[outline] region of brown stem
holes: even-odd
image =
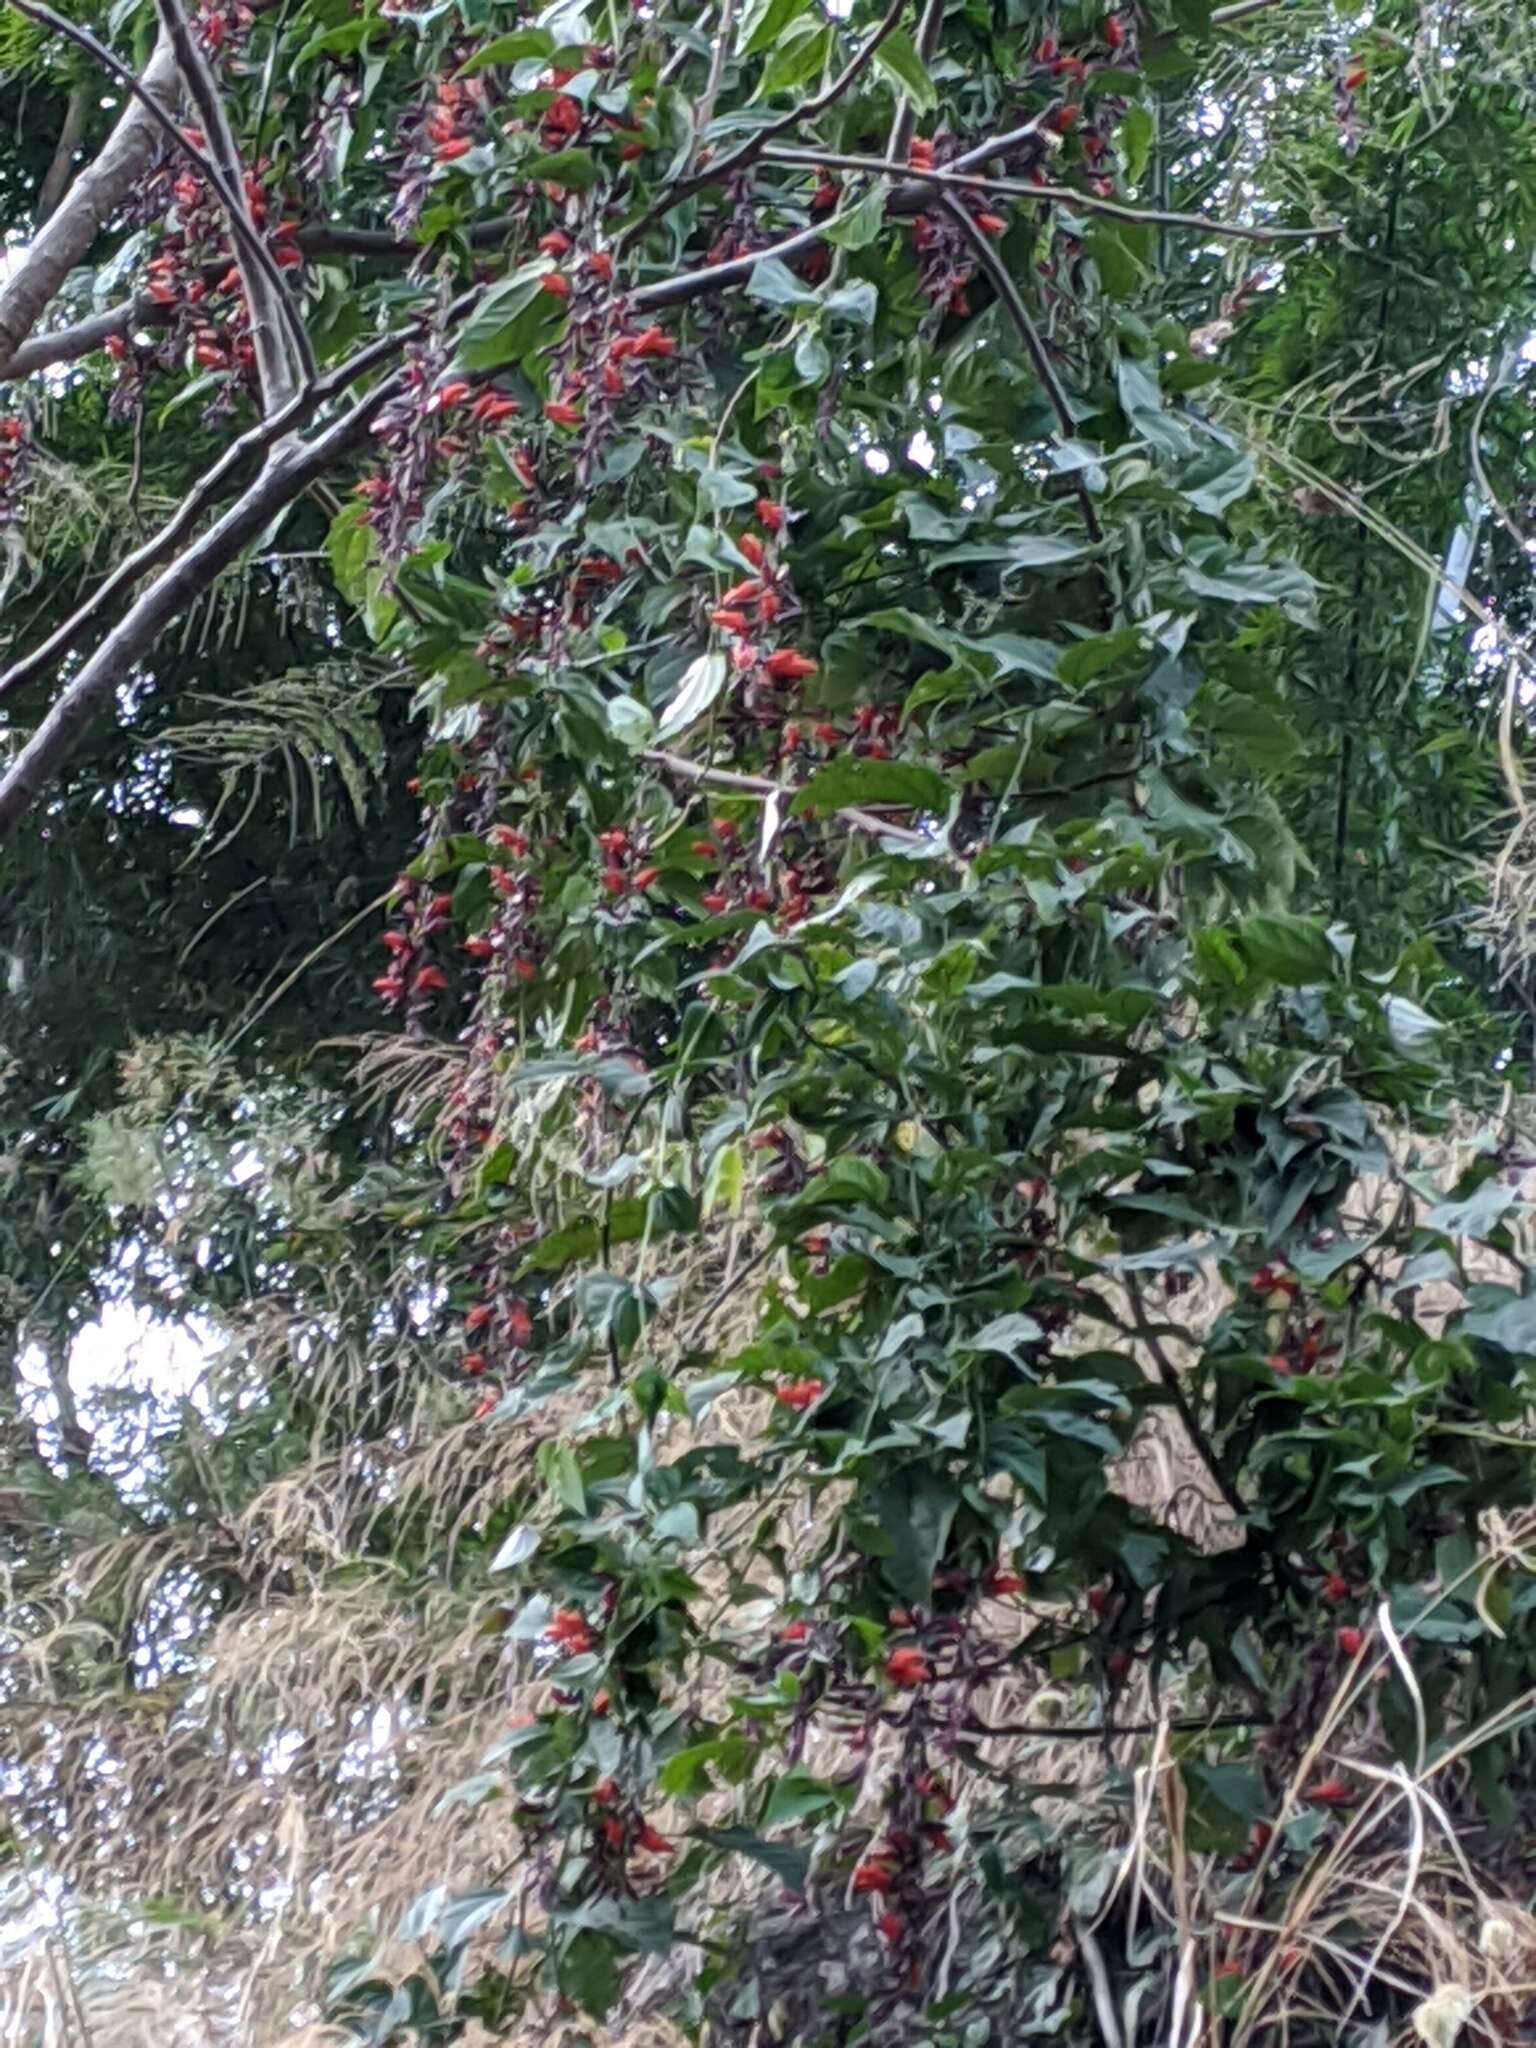
[[[21,344],[12,355],[6,370],[7,379],[17,381],[40,370],[96,352],[110,336],[127,334],[136,327],[166,324],[171,310],[147,299],[134,301],[91,315],[65,327],[36,335]]]
[[[915,125],[916,111],[911,101],[903,96],[899,101],[887,141],[886,155],[890,158],[905,158],[908,153]],[[942,22],[945,0],[927,0],[915,40],[918,53],[925,65],[932,57]]]
[[[1136,1334],[1146,1345],[1159,1377],[1189,1437],[1191,1444],[1216,1485],[1224,1502],[1240,1522],[1246,1522],[1248,1510],[1236,1488],[1228,1478],[1185,1393],[1182,1376],[1172,1361],[1147,1317],[1136,1275],[1127,1275],[1127,1284]]]

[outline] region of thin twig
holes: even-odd
[[[1066,393],[1014,281],[983,231],[955,198],[945,193],[940,200],[941,207],[952,217],[971,246],[979,266],[988,277],[1020,335],[1055,414],[1063,439],[1071,439],[1076,433],[1076,423]],[[1103,539],[1103,529],[1081,472],[1074,472],[1073,480],[1087,532],[1095,545]]]
[[[704,90],[695,111],[695,136],[702,136],[712,120],[734,34],[736,15],[736,0],[723,0],[721,18],[712,49],[710,65]]]
[[[912,101],[903,95],[899,99],[888,137],[886,155],[890,158],[906,158],[915,126],[916,110]],[[915,40],[918,54],[925,67],[932,57],[942,21],[945,0],[927,0]]]
[[[1000,193],[1033,201],[1069,205],[1081,211],[1140,225],[1182,228],[1219,237],[1267,244],[1331,238],[1344,232],[1341,225],[1300,228],[1265,228],[1240,226],[1203,215],[1132,207],[1066,187],[1007,177],[993,177],[947,168],[924,169],[896,159],[771,145],[764,153],[773,162],[854,171],[899,178],[915,186],[951,187],[981,193]],[[984,145],[986,154],[996,154],[998,143]],[[972,161],[985,161],[985,156],[976,154]]]
[[[767,778],[714,767],[665,750],[645,750],[642,758],[669,771],[712,787],[734,789],[784,802],[793,798],[796,792]],[[922,832],[894,824],[864,807],[840,807],[835,816],[858,830],[926,848],[932,847],[934,841]]]
[[[1236,1488],[1228,1478],[1185,1393],[1181,1374],[1169,1356],[1146,1314],[1138,1280],[1134,1274],[1127,1274],[1126,1281],[1137,1336],[1145,1343],[1156,1367],[1160,1382],[1166,1390],[1195,1450],[1217,1487],[1224,1502],[1239,1521],[1246,1521],[1248,1510]]]
[[[910,0],[893,0],[885,16],[831,84],[819,94],[764,126],[729,156],[698,171],[665,189],[651,206],[623,233],[624,247],[632,246],[654,222],[695,192],[711,184],[725,182],[757,161],[775,138],[796,127],[815,120],[847,93],[871,60],[880,46],[899,24]]]

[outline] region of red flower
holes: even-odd
[[[1075,128],[1081,116],[1081,107],[1071,103],[1066,103],[1056,109],[1050,117],[1047,125],[1058,134],[1065,135]]]
[[[483,1327],[492,1320],[494,1312],[490,1305],[482,1301],[474,1303],[467,1312],[465,1318],[465,1327],[469,1332]]]
[[[895,1879],[894,1866],[888,1861],[877,1858],[871,1858],[859,1863],[852,1875],[852,1889],[857,1894],[885,1894],[891,1889]]]
[[[661,870],[658,866],[651,865],[639,869],[633,878],[635,887],[642,889],[649,889],[659,878]]]
[[[1336,1630],[1336,1641],[1343,1654],[1351,1658],[1357,1656],[1365,1640],[1362,1630],[1356,1626],[1346,1625]]]
[[[826,1391],[826,1382],[815,1378],[805,1378],[781,1383],[775,1389],[775,1400],[789,1408],[803,1410],[811,1406]]]
[[[532,1318],[525,1303],[518,1299],[512,1303],[506,1316],[506,1326],[508,1334],[514,1343],[520,1346],[526,1345],[532,1334],[533,1326]]]
[[[561,299],[569,299],[571,291],[570,281],[560,272],[552,270],[544,274],[540,281],[543,289],[547,292]]]
[[[547,1636],[567,1655],[578,1655],[589,1651],[594,1643],[589,1625],[579,1610],[564,1608],[555,1610],[546,1631]]]
[[[817,673],[818,663],[793,649],[780,649],[766,657],[764,664],[766,672],[776,680],[800,680]]]
[[[996,1598],[1025,1591],[1027,1583],[1024,1577],[1016,1573],[994,1569],[987,1574],[984,1583],[984,1590]]]
[[[903,1647],[891,1651],[885,1661],[884,1669],[888,1678],[899,1687],[910,1689],[930,1681],[934,1675],[931,1665],[923,1652],[914,1647]]]
[[[592,1795],[592,1803],[599,1807],[607,1807],[615,1804],[619,1796],[619,1789],[615,1781],[610,1777],[605,1777],[594,1789]]]
[[[800,1642],[806,1640],[810,1633],[810,1625],[808,1621],[800,1619],[788,1623],[778,1631],[778,1640],[788,1642]]]
[[[545,416],[555,424],[573,429],[581,424],[582,415],[579,407],[560,401],[549,401],[544,408]]]
[[[1323,1781],[1308,1790],[1303,1796],[1308,1802],[1325,1806],[1342,1807],[1353,1802],[1355,1795],[1351,1787],[1343,1779],[1331,1778]]]
[[[875,1923],[877,1931],[885,1941],[894,1945],[902,1936],[905,1930],[905,1922],[898,1912],[889,1909],[879,1915]]]
[[[641,1825],[635,1837],[635,1846],[639,1849],[658,1854],[675,1854],[675,1846],[647,1821]]]
[[[466,155],[474,145],[469,137],[456,137],[438,144],[435,153],[437,160],[444,163],[454,161]]]
[[[586,266],[590,273],[600,281],[606,282],[611,279],[613,272],[613,260],[609,251],[596,251],[588,255],[586,262]]]
[[[487,960],[493,957],[495,949],[493,941],[486,935],[476,935],[464,940],[462,949],[469,957],[479,960]]]
[[[739,552],[755,567],[761,567],[766,555],[765,545],[759,537],[749,532],[739,537],[736,543]]]
[[[433,963],[419,968],[412,980],[411,986],[413,994],[423,994],[443,990],[446,986],[446,977],[442,969]]]
[[[975,214],[976,224],[983,232],[991,236],[1000,236],[1007,231],[1008,223],[1005,217],[986,211]]]
[[[774,501],[764,498],[756,501],[755,510],[761,524],[771,532],[778,532],[782,528],[785,516],[783,507]],[[748,552],[744,547],[742,553]],[[748,560],[753,558],[748,554]]]
[[[568,254],[572,246],[571,238],[560,230],[552,230],[539,238],[536,246],[542,252],[554,258],[558,258]]]
[[[1330,1572],[1325,1577],[1322,1587],[1322,1597],[1331,1604],[1337,1604],[1349,1598],[1351,1590],[1348,1581],[1338,1572]]]
[[[701,906],[707,911],[715,915],[722,914],[730,909],[730,899],[725,893],[718,890],[702,892],[700,899]]]
[[[745,614],[737,609],[723,606],[710,611],[708,615],[711,622],[722,630],[741,634],[749,629],[749,622]]]

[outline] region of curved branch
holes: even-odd
[[[178,509],[146,543],[122,561],[54,633],[0,675],[0,701],[15,694],[76,645],[92,622],[146,573],[170,557],[226,483],[248,458],[264,453],[292,429],[303,425],[327,399],[337,395],[398,350],[416,329],[414,325],[381,337],[311,384],[304,387],[276,413],[268,415],[229,445]]]
[[[12,827],[64,765],[131,670],[150,651],[162,633],[273,520],[366,433],[376,412],[401,384],[401,372],[382,381],[310,443],[287,442],[277,448],[259,477],[229,509],[152,583],[88,659],[0,779],[0,834]]]
[[[9,380],[18,380],[42,370],[94,353],[113,335],[126,335],[137,327],[168,324],[171,310],[147,298],[128,302],[86,317],[62,328],[35,335],[15,350],[4,373]]]
[[[1046,392],[1063,439],[1072,439],[1077,427],[1065,390],[1013,279],[983,231],[957,200],[945,193],[939,203],[955,221],[1018,331],[1040,382]],[[1096,545],[1104,534],[1091,496],[1079,471],[1073,479],[1088,536]]]
[[[217,82],[203,50],[193,34],[179,0],[156,0],[159,17],[176,53],[179,68],[202,125],[211,159],[216,163],[224,184],[237,265],[251,321],[251,333],[264,412],[276,410],[292,396],[296,381],[313,379],[316,367],[303,324],[292,304],[280,270],[255,226],[245,188],[244,171]],[[244,227],[237,233],[236,212]],[[253,252],[264,252],[265,262]]]
[[[1081,212],[1100,215],[1138,225],[1181,228],[1223,238],[1267,244],[1327,239],[1344,233],[1341,225],[1300,228],[1269,228],[1241,226],[1201,215],[1132,207],[1069,188],[1006,177],[990,177],[944,168],[922,169],[894,159],[770,146],[765,153],[771,161],[820,168],[838,168],[902,179],[903,184],[893,196],[892,209],[898,212],[916,211],[932,202],[932,194],[923,192],[923,187],[956,188],[981,194],[998,193],[1027,200],[1068,205]],[[983,161],[1008,143],[1006,136],[969,152],[962,162]]]
[[[34,238],[26,255],[0,288],[0,380],[11,377],[15,357],[72,270],[83,261],[100,230],[116,211],[150,158],[157,124],[148,110],[148,103],[173,102],[178,77],[174,54],[167,40],[160,40],[138,82],[139,94],[126,108],[96,158],[85,166]]]

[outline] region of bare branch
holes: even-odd
[[[264,411],[276,411],[291,396],[297,379],[313,379],[315,366],[300,319],[288,319],[289,295],[274,260],[264,264],[252,260],[251,246],[264,247],[253,221],[245,188],[244,171],[217,82],[203,50],[193,34],[179,0],[155,0],[165,34],[170,38],[180,69],[226,189],[225,202],[235,243],[235,256],[251,320],[251,332]],[[237,234],[234,213],[239,212],[245,231]]]
[[[14,663],[0,678],[0,700],[17,693],[77,644],[88,627],[119,597],[126,593],[145,573],[166,561],[195,526],[198,519],[248,458],[266,453],[288,432],[301,426],[325,403],[397,352],[416,329],[414,324],[373,341],[342,364],[300,389],[278,412],[268,415],[229,445],[170,519],[140,548],[122,560],[81,605],[47,639]]]
[[[38,371],[94,353],[113,335],[125,335],[137,327],[166,324],[170,309],[147,299],[132,301],[86,317],[63,328],[37,334],[20,345],[12,355],[5,375],[16,382]]]
[[[893,211],[912,211],[930,202],[921,196],[920,187],[955,188],[984,194],[999,193],[1032,201],[1069,205],[1078,211],[1101,215],[1135,224],[1181,228],[1222,238],[1269,244],[1330,238],[1343,232],[1342,227],[1268,228],[1242,226],[1203,215],[1132,207],[1069,188],[1006,177],[992,177],[945,168],[923,169],[893,159],[835,153],[777,145],[764,152],[771,162],[864,172],[902,179],[905,185],[893,197]],[[981,161],[1005,146],[1008,138],[1000,138],[969,153],[965,161]]]
[[[26,255],[0,288],[0,380],[12,374],[12,360],[72,270],[84,259],[99,232],[123,200],[150,157],[157,128],[145,102],[173,104],[177,78],[174,54],[167,41],[158,43],[139,82],[142,94],[125,110],[97,157],[81,171],[52,215],[39,230]]]
[[[666,750],[646,750],[644,759],[670,772],[706,786],[734,790],[784,800],[791,799],[796,792],[766,778],[715,767]],[[835,813],[836,817],[855,829],[930,850],[936,842],[921,831],[889,822],[874,812],[860,807],[843,807]]]
[[[277,447],[260,476],[227,511],[148,587],[80,669],[0,779],[0,834],[13,826],[65,764],[121,684],[164,632],[270,522],[366,434],[377,409],[400,388],[400,373],[387,377],[309,443],[287,440]]]

